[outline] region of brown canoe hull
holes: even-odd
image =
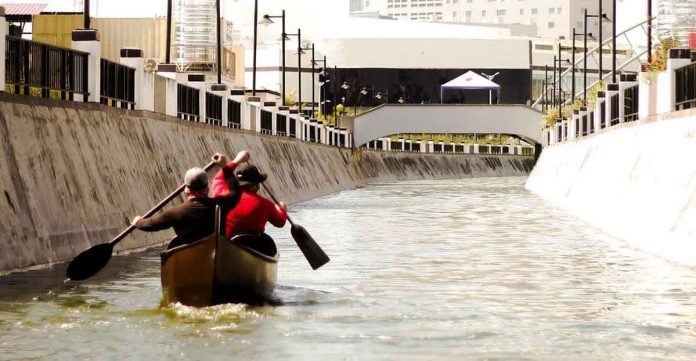
[[[178,302],[188,306],[203,307],[222,303],[237,302],[256,303],[268,298],[272,293],[277,281],[277,271],[278,253],[272,239],[263,233],[259,235],[239,235],[230,240],[222,236],[212,235],[193,243],[180,246],[162,252],[161,281],[165,304]]]

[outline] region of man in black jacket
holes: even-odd
[[[194,242],[213,233],[215,217],[215,206],[220,206],[223,220],[228,212],[238,204],[241,194],[240,187],[233,172],[234,167],[224,167],[224,156],[215,153],[212,160],[221,168],[215,177],[216,181],[225,181],[230,191],[226,195],[213,198],[209,198],[209,182],[207,173],[202,168],[192,168],[187,171],[184,178],[185,187],[184,192],[186,199],[182,204],[168,209],[159,214],[146,218],[136,216],[131,224],[139,230],[150,232],[158,231],[173,227],[178,239],[168,246],[171,248],[180,245]],[[236,165],[246,162],[249,158],[249,153],[245,151],[240,151],[232,162]]]

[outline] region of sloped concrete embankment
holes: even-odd
[[[696,109],[626,124],[582,140],[563,143],[545,149],[527,181],[527,188],[559,207],[616,237],[624,240],[633,246],[670,260],[696,267],[696,157]]]
[[[268,183],[280,198],[292,204],[376,181],[526,175],[534,165],[531,157],[509,156],[498,157],[406,154],[371,151],[359,152],[289,139],[255,134],[181,121],[156,114],[107,108],[93,104],[69,104],[54,101],[3,95],[0,99],[0,187],[3,193],[0,197],[0,272],[67,260],[94,244],[108,241],[127,226],[128,219],[149,209],[179,185],[182,175],[188,167],[208,164],[210,155],[217,151],[232,155],[240,150],[250,149],[253,163],[269,174]],[[119,249],[133,249],[165,242],[170,235],[135,232],[119,244]]]

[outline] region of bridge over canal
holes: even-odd
[[[431,133],[494,134],[498,133],[517,136],[531,144],[541,143],[542,113],[525,105],[481,105],[459,104],[385,104],[358,115],[353,119],[354,145],[358,147],[380,137],[405,133]]]

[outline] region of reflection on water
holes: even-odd
[[[696,272],[645,255],[550,207],[523,189],[524,178],[413,182],[375,185],[291,207],[297,222],[305,226],[333,260],[318,271],[311,270],[285,229],[270,232],[280,248],[279,286],[275,294],[281,305],[261,307],[232,304],[199,309],[178,305],[160,306],[158,250],[113,258],[106,270],[82,283],[63,283],[64,267],[0,277],[0,360],[11,359],[231,359],[441,359],[693,359],[696,355]]]

